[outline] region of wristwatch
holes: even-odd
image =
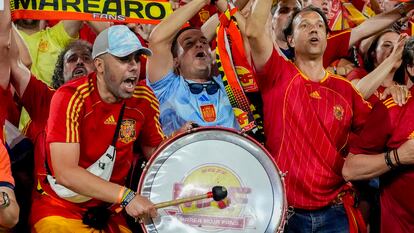
[[[0,203],[0,208],[5,208],[9,206],[10,204],[10,200],[8,194],[5,192],[1,192],[0,195],[1,205]]]

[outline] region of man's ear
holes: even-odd
[[[94,61],[94,63],[96,70],[97,73],[103,73],[105,68],[104,66],[105,66],[104,62],[102,58],[96,58]]]
[[[295,48],[295,43],[294,42],[293,35],[289,35],[288,37],[287,35],[287,41],[289,46],[293,48]]]

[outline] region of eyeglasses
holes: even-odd
[[[212,78],[211,83],[190,83],[186,80],[184,80],[188,85],[191,93],[194,94],[198,94],[202,92],[204,88],[205,89],[206,89],[207,94],[212,95],[214,94],[218,91],[219,87],[219,86]]]

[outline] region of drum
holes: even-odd
[[[238,232],[261,233],[268,233],[279,232],[283,230],[286,208],[286,199],[283,179],[279,170],[266,150],[259,144],[252,139],[231,130],[218,128],[199,128],[194,131],[176,136],[160,147],[148,163],[141,177],[138,192],[156,204],[162,202],[206,193],[211,190],[213,186],[223,186],[227,188],[229,194],[225,200],[217,202],[212,199],[206,199],[169,207],[158,209],[158,217],[142,224],[143,232],[178,233],[218,232],[229,233]]]

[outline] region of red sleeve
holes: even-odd
[[[354,133],[358,133],[363,128],[365,124],[372,109],[372,107],[369,102],[365,101],[360,93],[355,89],[354,88],[353,97],[353,115],[352,130]]]
[[[372,154],[381,153],[386,150],[386,143],[391,135],[393,128],[388,109],[382,102],[378,102],[374,107],[371,112],[368,116],[366,123],[363,128],[360,132],[357,140],[355,140],[353,145],[351,145],[350,152],[354,154]]]
[[[83,119],[82,103],[83,103],[82,99],[83,97],[80,93],[70,89],[70,88],[61,87],[53,96],[51,103],[49,117],[47,123],[47,143],[56,142],[75,143],[79,143],[79,137],[80,119]]]
[[[349,56],[348,55],[348,50],[350,40],[351,30],[346,30],[334,34],[329,36],[327,42],[327,47],[324,54],[323,59],[323,64],[325,68],[327,67],[333,62],[338,59]]]
[[[355,68],[345,77],[350,81],[351,81],[355,79],[361,79],[365,77],[368,73],[365,69],[361,68]]]
[[[33,76],[31,75],[30,80],[22,97],[22,103],[28,113],[30,117],[33,121],[46,121],[48,117],[49,113],[50,103],[53,95],[55,91],[47,86],[47,85]]]
[[[157,99],[150,89],[147,87],[149,91],[145,93],[151,98],[151,103],[147,107],[145,114],[145,122],[142,128],[142,132],[140,134],[140,145],[143,146],[156,147],[164,140],[164,136],[159,120],[159,104]]]
[[[3,186],[8,187],[12,189],[14,189],[14,180],[11,174],[11,168],[10,159],[6,149],[4,145],[2,140],[0,140],[0,186]]]
[[[395,123],[395,127],[392,133],[391,139],[389,140],[387,144],[388,148],[396,148],[400,147],[403,143],[410,139],[414,139],[414,102],[412,98],[413,97],[411,97],[406,105],[404,105],[398,117],[398,119],[392,119]]]
[[[280,79],[282,73],[281,71],[285,70],[288,63],[283,57],[279,55],[278,51],[274,48],[273,49],[272,54],[264,66],[261,70],[256,70],[255,66],[253,61],[253,66],[255,70],[256,75],[259,87],[260,90],[263,91],[267,89],[269,89],[274,86],[276,82]]]
[[[21,108],[21,106],[17,103],[15,101],[11,92],[9,88],[6,89],[0,88],[0,101],[1,99],[0,106],[1,104],[0,111],[0,126],[4,127],[3,126],[4,124],[6,119],[11,123],[16,126],[18,126],[20,118]]]
[[[93,44],[95,40],[97,35],[96,34],[90,27],[88,24],[84,23],[82,27],[79,32],[79,38],[83,40],[87,41],[92,44]]]

